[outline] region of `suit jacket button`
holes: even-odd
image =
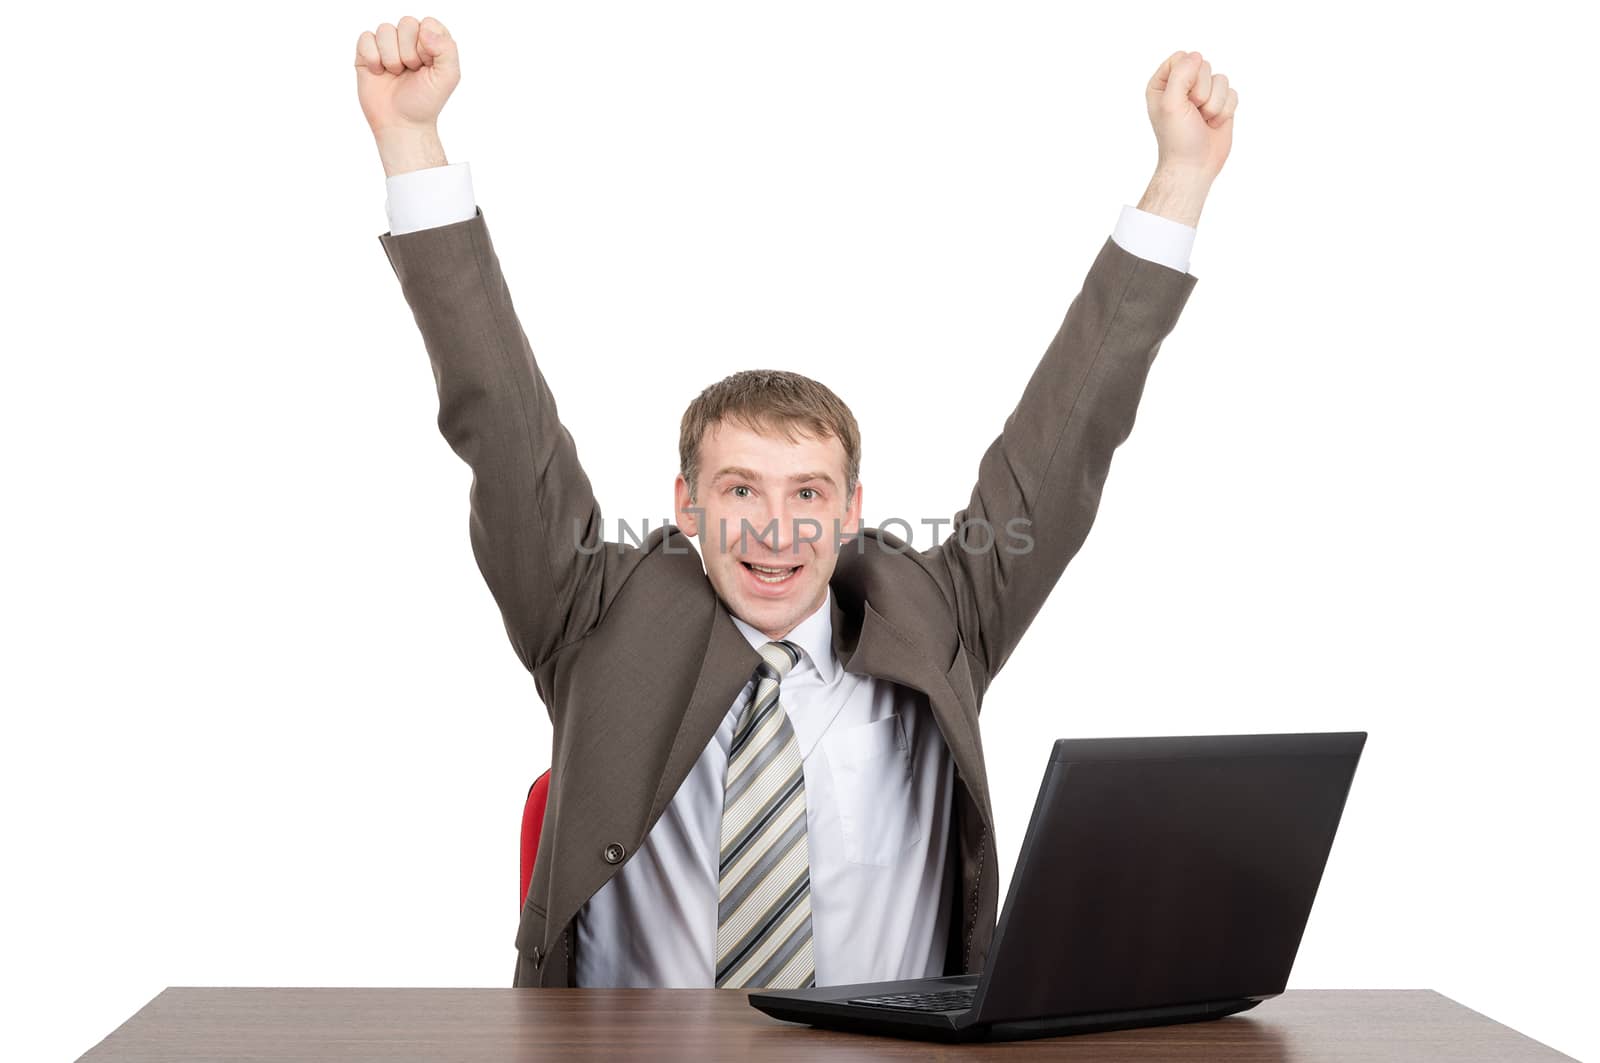
[[[606,862],[613,865],[621,863],[626,855],[626,849],[622,844],[614,842],[607,845],[603,852],[603,857]]]

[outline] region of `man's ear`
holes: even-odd
[[[841,525],[841,541],[847,541],[860,533],[862,519],[862,511],[863,489],[862,484],[858,482],[855,488]]]
[[[688,484],[681,472],[675,479],[674,487],[675,507],[675,519],[678,527],[688,536],[692,538],[699,534],[700,518],[703,514],[703,510],[692,502]]]

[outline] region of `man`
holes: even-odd
[[[704,390],[683,416],[675,520],[638,543],[600,543],[600,510],[516,315],[464,166],[446,163],[435,120],[460,76],[457,47],[438,20],[405,18],[359,36],[356,61],[359,96],[388,175],[391,231],[379,237],[425,341],[440,395],[439,430],[473,472],[470,527],[475,556],[554,725],[550,795],[533,879],[520,917],[514,985],[804,987],[981,971],[995,924],[998,875],[978,716],[984,693],[1088,533],[1114,449],[1129,435],[1148,368],[1195,285],[1186,263],[1202,203],[1229,150],[1236,93],[1195,53],[1177,52],[1161,64],[1145,92],[1159,151],[1157,171],[1138,209],[1126,208],[1000,436],[982,458],[978,482],[948,539],[925,552],[861,521],[860,436],[852,414],[831,390],[795,372],[741,372]]]

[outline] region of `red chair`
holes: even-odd
[[[519,908],[526,902],[532,876],[548,798],[549,774],[548,769],[530,787],[525,803],[521,827],[520,887]]]

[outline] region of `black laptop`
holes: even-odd
[[[1284,990],[1332,844],[1366,732],[1059,740],[1054,747],[982,974],[750,993],[751,1005],[778,1019],[859,1032],[950,1041],[1016,1039],[1215,1019],[1249,1009]]]

